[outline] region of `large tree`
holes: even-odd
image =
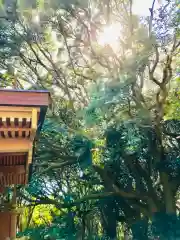
[[[16,13],[14,18],[9,18],[13,31],[9,33],[8,40],[17,36],[22,40],[16,45],[14,41],[5,41],[7,46],[16,50],[16,59],[9,55],[17,81],[29,83],[31,88],[46,88],[51,90],[53,100],[52,109],[38,145],[34,165],[35,174],[28,191],[20,194],[31,204],[53,204],[58,208],[64,210],[63,221],[55,221],[56,226],[67,230],[68,224],[72,231],[61,233],[70,237],[79,235],[84,239],[93,235],[105,235],[114,240],[122,228],[131,229],[135,239],[147,239],[149,233],[148,223],[156,222],[157,232],[153,232],[162,239],[170,236],[176,238],[179,234],[176,230],[170,228],[163,232],[158,222],[161,216],[166,216],[166,223],[173,221],[172,216],[178,218],[177,204],[179,184],[179,129],[178,114],[169,110],[179,106],[179,93],[176,76],[177,51],[179,46],[178,35],[178,26],[179,20],[177,16],[178,7],[175,1],[168,1],[158,10],[154,10],[155,2],[154,0],[147,19],[140,19],[132,13],[132,1],[92,1],[90,5],[85,8],[81,5],[71,5],[51,7],[48,11],[33,9]],[[109,37],[102,32],[115,26],[119,33],[113,46],[111,42],[102,42],[101,36]],[[142,227],[143,231],[137,232],[138,225]],[[89,219],[93,215],[94,221]]]

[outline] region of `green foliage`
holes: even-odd
[[[55,0],[48,1],[42,0],[33,0],[29,3],[27,0],[21,1],[23,0],[18,0],[18,4],[17,2],[18,7],[25,10],[33,8],[31,9],[34,9],[35,8],[41,11],[47,8],[47,6],[50,7],[54,8],[54,9],[62,7],[68,7],[75,4],[76,5],[78,5],[86,7],[87,5],[86,1],[72,0],[66,0],[68,1],[62,0],[59,1]],[[2,1],[1,5],[5,4]]]
[[[38,205],[40,206],[30,207],[25,207],[23,208],[23,212],[21,215],[21,227],[24,231],[26,228],[33,227],[31,228],[35,227],[40,226],[47,224],[51,224],[53,217],[52,215],[54,214],[58,214],[59,211],[52,205]]]
[[[180,113],[179,115],[180,109],[180,101],[178,96],[172,96],[170,100],[169,100],[167,105],[166,106],[166,114],[165,118],[168,119],[174,118],[175,119],[180,119]],[[180,93],[176,93],[179,94],[180,94]]]
[[[82,1],[78,4],[74,1],[41,1],[32,1],[27,7],[25,1],[19,1],[18,18],[11,18],[15,15],[10,14],[8,21],[1,26],[0,36],[2,39],[0,49],[2,69],[8,69],[7,74],[2,74],[0,85],[4,87],[11,85],[14,76],[25,82],[30,84],[31,89],[50,89],[52,96],[52,105],[45,122],[38,142],[36,143],[31,182],[25,189],[20,189],[19,193],[29,212],[35,206],[30,225],[25,213],[22,217],[25,231],[18,234],[28,236],[32,239],[100,239],[116,239],[118,235],[122,238],[123,232],[128,231],[129,239],[132,234],[134,239],[148,239],[172,237],[179,237],[179,233],[174,233],[179,223],[178,214],[175,204],[180,182],[179,143],[180,130],[178,109],[179,105],[178,91],[169,90],[173,77],[179,69],[172,69],[172,62],[178,65],[176,58],[176,50],[172,50],[174,36],[177,32],[176,8],[170,3],[154,13],[154,18],[147,21],[131,14],[131,1],[112,1],[109,6],[101,1],[93,1],[88,8],[84,9],[86,1]],[[103,27],[103,23],[120,22],[122,33],[119,40],[119,50],[115,51],[112,46],[102,46],[98,41],[98,33]],[[11,62],[17,73],[13,75],[5,62]],[[163,216],[165,223],[165,229],[160,225]],[[175,214],[175,220],[170,217],[166,212]],[[174,221],[175,228],[166,227]],[[40,210],[45,213],[39,220]]]

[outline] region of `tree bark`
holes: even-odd
[[[176,212],[175,195],[173,191],[169,182],[168,175],[165,173],[161,173],[161,176],[163,188],[164,195],[165,209],[167,214],[175,214]]]

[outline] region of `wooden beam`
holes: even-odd
[[[0,139],[0,153],[5,153],[5,152],[9,153],[14,152],[28,152],[30,148],[31,150],[32,144],[28,139]]]
[[[3,126],[6,127],[7,127],[7,121],[6,117],[3,117],[2,120]],[[7,131],[4,131],[4,135],[6,139],[7,138],[9,137],[8,133],[8,129]]]
[[[31,114],[33,107],[26,107],[12,106],[0,106],[0,111],[5,112],[30,112]],[[37,111],[40,112],[40,108],[38,107],[36,107]]]
[[[18,127],[13,127],[15,128],[9,127],[0,127],[0,131],[30,131],[31,129],[32,128]]]
[[[16,118],[12,117],[10,118],[10,122],[12,129],[15,128],[15,119]],[[10,128],[7,129],[10,131],[11,131],[11,137],[14,138],[15,136],[15,131],[14,130],[10,130]],[[3,129],[2,131],[4,131]]]
[[[22,112],[16,111],[7,111],[9,112],[3,111],[0,109],[0,118],[30,118],[31,114],[31,112],[25,112],[27,111]]]
[[[28,165],[32,162],[33,151],[32,147],[31,150],[30,148],[28,154],[28,158],[27,165]],[[28,167],[28,166],[27,166],[27,167]]]
[[[37,123],[38,125],[37,120],[37,109],[35,108],[33,108],[32,112],[32,116],[31,127],[30,140],[33,141],[35,137],[37,129]]]
[[[34,109],[36,109],[36,113],[37,113],[39,119],[40,109],[39,107],[35,108],[25,107],[8,107],[0,106],[0,118],[2,118],[5,122],[7,118],[11,118],[10,119],[11,124],[15,124],[14,123],[15,118],[21,119],[25,118],[27,123],[28,123],[31,121],[32,115],[32,111],[33,113]]]
[[[18,127],[22,128],[23,118],[19,118],[18,121]],[[18,137],[22,137],[22,133],[24,133],[22,131],[18,131]]]

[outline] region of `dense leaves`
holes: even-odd
[[[174,1],[166,1],[155,9],[154,0],[150,9],[148,18],[136,16],[133,12],[132,1],[93,1],[85,6],[83,1],[76,2],[70,1],[39,1],[35,1],[33,6],[25,6],[19,1],[17,5],[3,17],[0,32],[0,53],[2,57],[0,61],[1,71],[0,80],[0,86],[4,87],[38,89],[47,89],[51,91],[52,102],[38,141],[35,145],[35,151],[33,163],[33,173],[29,185],[25,188],[18,187],[18,206],[29,210],[29,215],[24,216],[23,227],[19,227],[19,235],[25,235],[34,240],[39,239],[140,239],[179,239],[179,221],[180,151],[179,94],[178,64],[179,32],[178,4]],[[121,34],[111,41],[104,44],[100,38],[108,39],[109,35],[101,36],[105,30],[111,29],[116,25],[113,36],[118,30]],[[41,206],[51,207],[48,213],[38,224],[35,216]]]

